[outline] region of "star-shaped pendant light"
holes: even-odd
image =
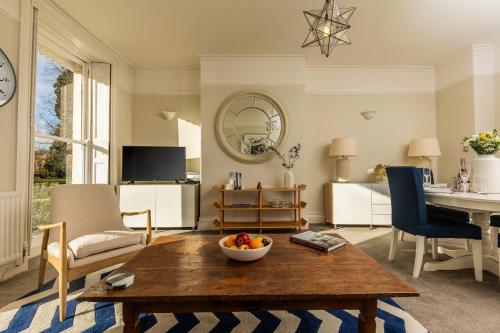
[[[321,10],[312,10],[303,12],[309,25],[309,32],[302,46],[303,47],[320,47],[321,53],[328,57],[331,53],[334,47],[338,45],[342,45],[351,44],[349,33],[350,26],[349,21],[353,14],[356,8],[355,7],[345,8],[339,8],[336,0],[326,0],[325,4]]]

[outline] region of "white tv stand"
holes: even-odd
[[[120,185],[118,191],[121,211],[139,211],[149,209],[151,210],[152,227],[157,229],[160,228],[197,228],[199,205],[199,184],[135,184],[133,185]],[[131,216],[124,219],[125,225],[131,228],[146,228],[146,222],[143,216]]]

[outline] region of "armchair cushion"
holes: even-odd
[[[144,242],[142,233],[119,230],[121,231],[105,231],[81,236],[72,240],[68,243],[68,247],[74,255],[75,260],[84,258],[89,256],[108,251],[143,243]]]
[[[107,259],[115,257],[131,252],[141,250],[146,246],[143,244],[136,244],[134,245],[120,248],[108,251],[103,252],[85,257],[86,258],[76,259],[75,258],[71,250],[68,249],[67,254],[68,260],[67,264],[68,268],[72,268],[77,267]],[[47,250],[50,255],[60,259],[59,246],[59,242],[54,242],[48,245]]]
[[[53,242],[49,244],[48,243],[47,250],[48,254],[58,259],[60,259],[60,246],[59,242]],[[67,259],[68,267],[71,267],[75,260],[74,256],[71,250],[67,249]]]
[[[94,255],[91,255],[81,259],[75,259],[72,263],[68,263],[68,267],[71,268],[77,267],[112,258],[125,254],[136,251],[142,250],[146,246],[142,244],[136,244],[134,245],[125,247],[117,249],[99,253]]]

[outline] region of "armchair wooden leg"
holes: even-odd
[[[39,269],[38,276],[38,288],[42,287],[42,286],[44,282],[45,271],[46,271],[47,260],[48,259],[44,258],[43,253],[40,257]]]
[[[392,233],[390,249],[388,260],[391,261],[393,261],[395,257],[396,251],[397,250],[398,234],[399,230],[397,228],[393,227],[392,228]]]
[[[49,230],[44,230],[42,242],[42,243],[39,266],[38,284],[38,288],[39,288],[43,285],[44,281],[44,277],[46,269],[48,253],[47,254],[47,249],[49,234]]]
[[[403,242],[404,240],[404,231],[400,230],[400,235],[399,235],[400,237],[400,241]]]
[[[66,308],[67,292],[67,279],[68,277],[67,272],[68,268],[67,261],[67,242],[66,225],[63,221],[60,231],[60,259],[58,273],[59,271],[59,316],[61,322],[65,320],[67,307]]]
[[[500,259],[500,246],[498,249],[498,256]],[[500,260],[499,262],[499,273],[500,271]],[[499,274],[499,283],[500,281],[500,272]]]
[[[432,244],[432,256],[433,260],[437,260],[438,258],[438,239],[436,238],[434,238],[431,240]]]
[[[472,249],[474,268],[475,275],[475,279],[478,281],[482,281],[483,279],[483,267],[482,246],[482,241],[480,240],[472,240]]]
[[[413,275],[414,278],[418,278],[421,271],[423,261],[423,257],[425,252],[426,242],[426,237],[424,236],[416,236],[416,247],[415,262],[414,266]]]
[[[66,311],[67,305],[66,307],[67,295],[67,271],[68,270],[64,269],[63,270],[59,272],[58,284],[59,290],[59,317],[61,322],[65,320],[66,316]]]

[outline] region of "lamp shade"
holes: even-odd
[[[357,156],[358,152],[357,153],[357,148],[356,141],[352,138],[334,138],[331,143],[329,152],[329,156],[347,156],[345,157],[353,156]]]
[[[408,157],[426,157],[441,156],[441,153],[438,140],[435,138],[424,138],[420,139],[415,139],[411,141],[409,146]]]

